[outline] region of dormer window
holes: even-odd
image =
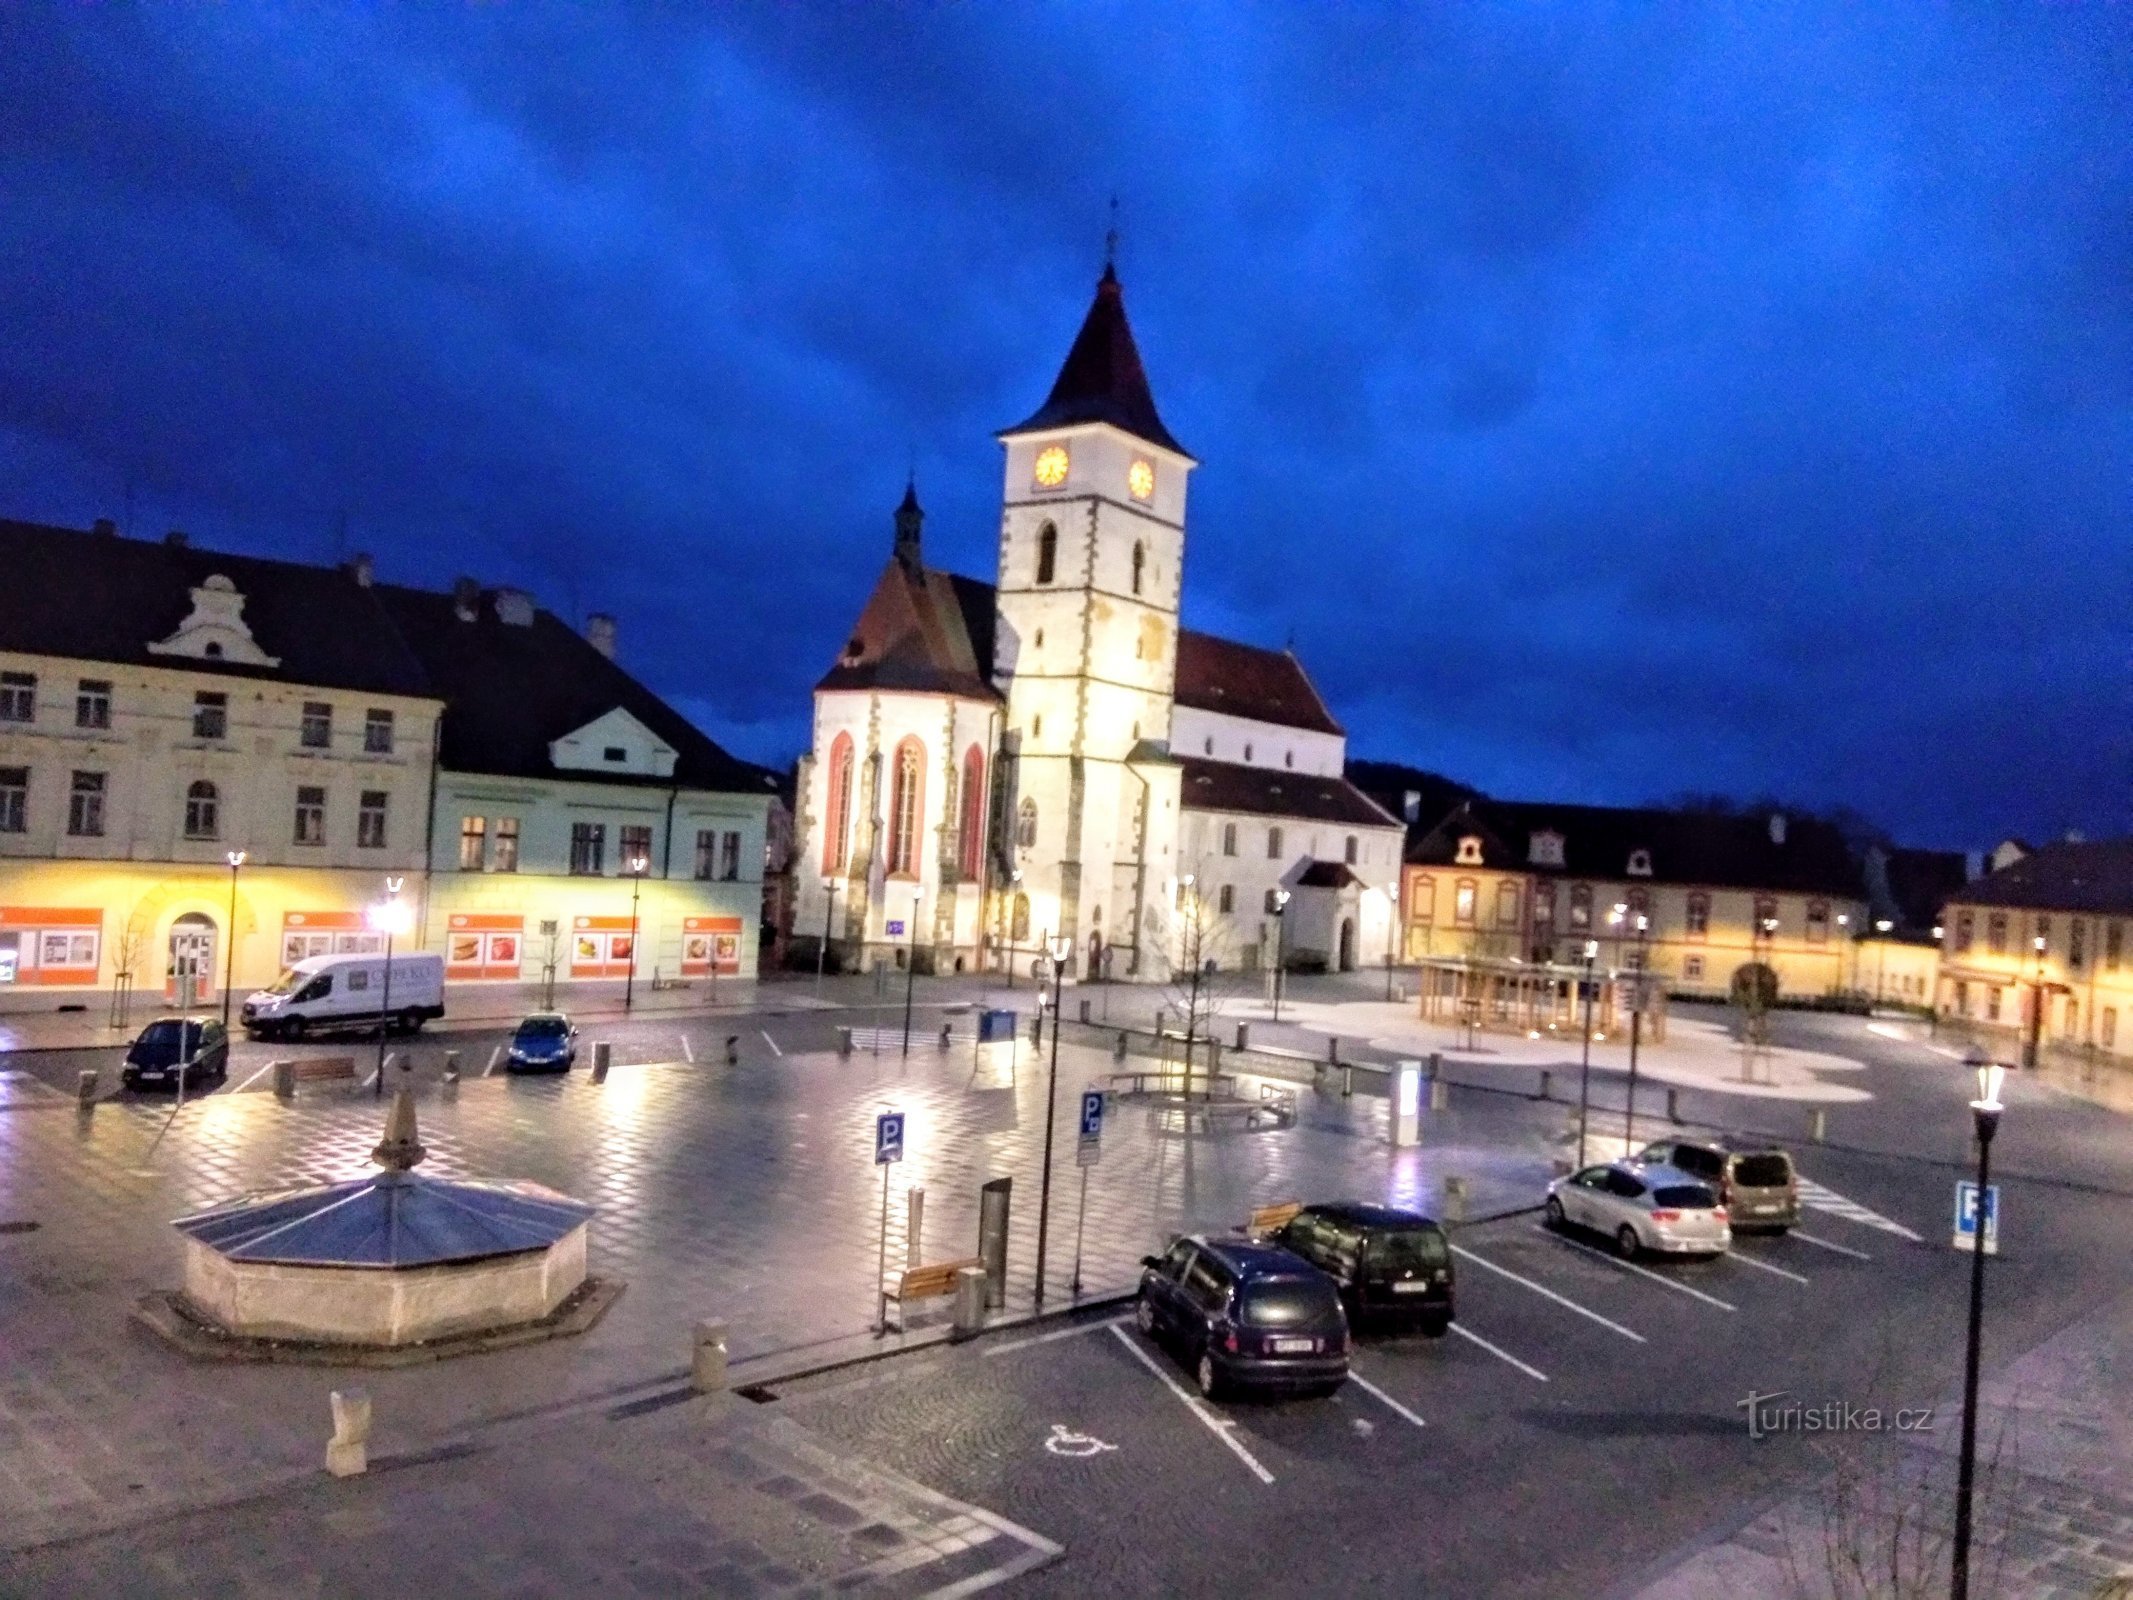
[[[1478,835],[1466,835],[1459,838],[1455,860],[1456,864],[1465,865],[1483,865],[1482,842]]]
[[[848,641],[844,651],[844,659],[848,662],[858,662],[864,654],[864,642],[859,636],[853,636]]]
[[[1529,838],[1529,862],[1534,865],[1560,867],[1565,864],[1563,835],[1550,829],[1532,833]]]
[[[617,746],[604,746],[603,751],[603,760],[612,763],[620,763],[627,760],[628,753],[625,747]]]
[[[1649,877],[1653,873],[1649,849],[1639,848],[1631,852],[1627,864],[1627,874],[1633,876]]]

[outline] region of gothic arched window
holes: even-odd
[[[1058,537],[1056,526],[1046,522],[1039,533],[1036,583],[1043,585],[1053,583],[1055,574]]]
[[[1038,814],[1036,803],[1033,798],[1025,797],[1018,806],[1015,840],[1018,847],[1026,849],[1034,848],[1036,843]]]
[[[185,836],[191,839],[215,839],[219,831],[219,794],[213,782],[202,780],[191,783],[186,792],[184,828]]]
[[[840,872],[846,865],[851,812],[854,747],[849,734],[839,733],[833,743],[828,762],[822,870],[826,877]]]
[[[981,874],[983,855],[983,832],[985,805],[985,759],[980,747],[974,745],[965,753],[959,857],[960,870],[965,879],[977,879]]]
[[[1028,896],[1018,892],[1013,898],[1012,905],[1009,936],[1011,941],[1018,943],[1028,940],[1030,932],[1030,908]]]
[[[1132,549],[1131,564],[1131,592],[1137,596],[1142,593],[1145,558],[1145,548],[1142,542],[1136,541]]]
[[[896,748],[892,771],[887,870],[893,875],[916,876],[918,866],[920,803],[923,775],[923,750],[917,739],[907,737]]]

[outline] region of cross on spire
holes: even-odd
[[[1119,203],[1115,192],[1109,199],[1109,224],[1105,238],[1105,266],[1107,273],[1114,269],[1119,235],[1118,223]]]

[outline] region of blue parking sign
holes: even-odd
[[[904,1156],[905,1132],[905,1112],[895,1111],[879,1113],[876,1122],[875,1159],[877,1166],[902,1161]]]
[[[1105,1112],[1105,1093],[1099,1090],[1085,1090],[1081,1097],[1080,1120],[1080,1136],[1085,1139],[1095,1139],[1101,1136]]]
[[[1960,1250],[1976,1249],[1979,1233],[1980,1211],[1978,1186],[1970,1180],[1960,1180],[1956,1187],[1953,1246]],[[1982,1222],[1983,1250],[1988,1256],[1997,1254],[1998,1186],[1993,1184],[1985,1191]]]

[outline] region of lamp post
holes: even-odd
[[[913,890],[907,956],[907,985],[903,1024],[902,1055],[909,1056],[916,967],[916,947],[919,911],[922,901],[922,891]]]
[[[2035,1070],[2039,1062],[2042,1021],[2046,989],[2044,973],[2047,944],[2046,936],[2040,932],[2034,937],[2033,946],[2036,958],[2036,970],[2027,1038],[2024,1047],[2023,1067],[2028,1070]]]
[[[646,857],[631,857],[626,864],[632,879],[629,955],[626,971],[625,1014],[630,1013],[633,1003],[635,954],[638,943],[639,921],[639,902],[642,880],[648,865]]]
[[[1845,992],[1849,993],[1856,990],[1856,947],[1848,932],[1849,914],[1840,912],[1835,919],[1840,932],[1839,936],[1847,947],[1850,969],[1842,972]],[[1846,957],[1840,955],[1840,971]]]
[[[1893,928],[1893,922],[1888,919],[1877,919],[1874,926],[1877,937],[1877,966],[1875,999],[1877,1004],[1885,1000],[1885,965],[1886,953],[1884,941]]]
[[[1276,888],[1273,892],[1277,930],[1273,991],[1273,1021],[1278,1024],[1285,977],[1285,913],[1293,893],[1288,888]]]
[[[1631,1015],[1629,1064],[1625,1124],[1626,1155],[1634,1151],[1634,1119],[1642,1014],[1647,995],[1650,916],[1640,910],[1635,917],[1638,942],[1636,959],[1633,965],[1633,999]]]
[[[1047,949],[1053,963],[1054,986],[1052,1000],[1051,1046],[1046,1095],[1045,1137],[1040,1188],[1040,1214],[1037,1246],[1034,1304],[1041,1309],[1045,1297],[1049,1202],[1056,1112],[1056,1087],[1063,987],[1064,964],[1072,949],[1072,940],[1064,935],[1054,935],[1047,942]]]
[[[819,947],[815,988],[819,997],[825,970],[826,956],[832,933],[835,894],[840,882],[834,875],[823,879],[826,899],[824,929]]]
[[[1188,926],[1191,955],[1191,976],[1188,1002],[1187,1025],[1183,1048],[1184,1062],[1184,1096],[1189,1103],[1193,1048],[1197,1019],[1197,1005],[1200,982],[1200,947],[1198,907],[1195,889],[1196,875],[1187,873],[1179,880],[1185,892],[1190,919]]]
[[[226,1033],[230,1021],[235,941],[235,927],[238,875],[247,858],[247,853],[241,850],[227,852],[226,857],[230,870],[230,887],[228,916],[225,928],[225,977],[223,989],[221,1020]]]
[[[1998,1098],[2006,1070],[1973,1046],[1964,1059],[1975,1071],[1979,1097],[1970,1104],[1978,1147],[1976,1221],[1971,1244],[1973,1255],[1970,1279],[1958,1485],[1950,1593],[1953,1600],[1968,1600],[1975,1462],[1975,1420],[1979,1374],[1986,1229],[1989,1199],[1989,1152],[2003,1106]]]
[[[1579,1116],[1579,1145],[1578,1166],[1581,1170],[1587,1162],[1587,1131],[1589,1111],[1589,1080],[1594,992],[1593,975],[1598,949],[1597,940],[1588,940],[1584,947],[1582,991],[1583,1013]]]
[[[382,1099],[387,1033],[390,1022],[390,1007],[394,940],[398,934],[406,931],[409,921],[406,909],[397,899],[405,878],[389,877],[385,881],[387,899],[369,908],[366,918],[371,928],[385,934],[384,964],[373,1098]]]

